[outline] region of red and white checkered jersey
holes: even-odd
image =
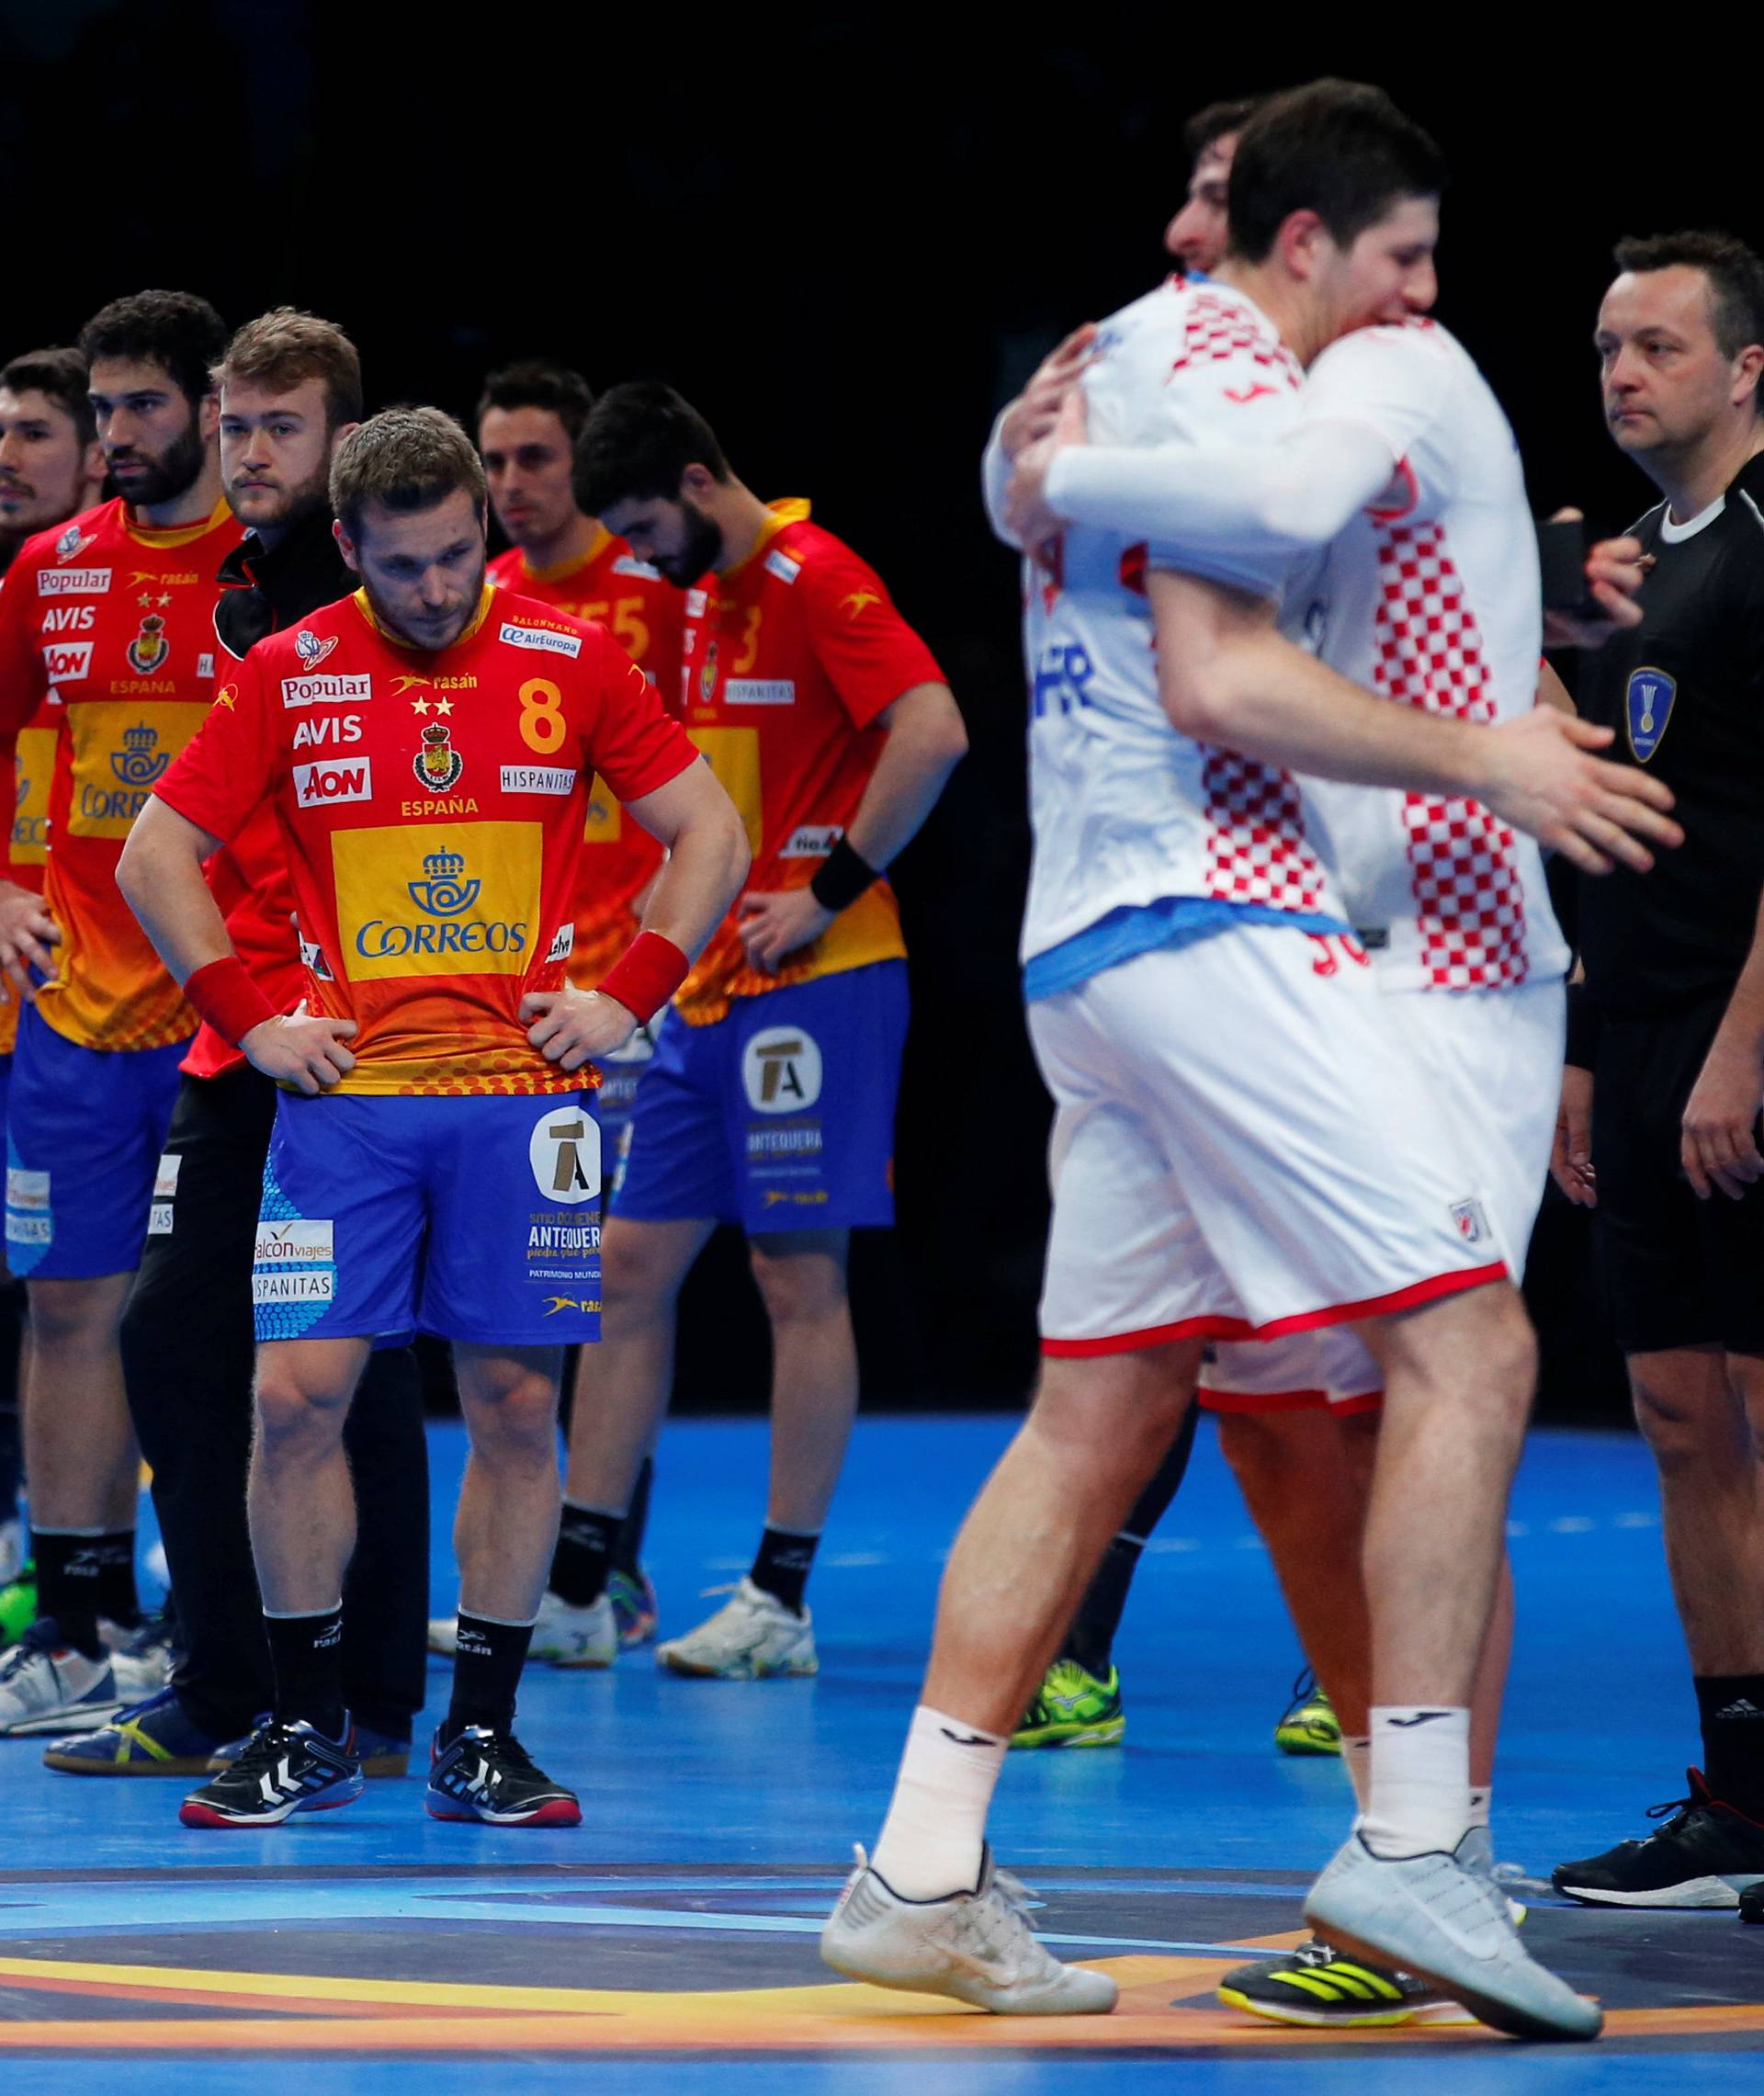
[[[1463,346],[1433,322],[1359,330],[1329,347],[1310,369],[1300,412],[1305,420],[1358,421],[1376,428],[1400,464],[1390,487],[1333,541],[1309,601],[1288,597],[1283,624],[1300,615],[1323,661],[1364,688],[1430,713],[1492,724],[1529,711],[1535,702],[1541,634],[1541,601],[1534,535],[1514,436],[1494,395]],[[1549,902],[1539,848],[1472,799],[1306,782],[1325,815],[1353,923],[1385,935],[1380,973],[1387,987],[1482,990],[1556,979],[1570,958]]]
[[[1143,583],[1148,566],[1177,568],[1279,601],[1293,556],[1161,548],[1092,526],[1071,525],[1026,568],[1024,646],[1031,687],[1030,798],[1035,845],[1021,951],[1026,963],[1116,912],[1175,897],[1248,904],[1295,914],[1341,915],[1325,845],[1306,805],[1310,790],[1279,769],[1196,742],[1172,728],[1158,696],[1152,618]],[[1173,278],[1105,322],[1083,382],[1091,441],[1104,446],[1274,443],[1293,425],[1303,375],[1269,319],[1241,292],[1207,281]]]

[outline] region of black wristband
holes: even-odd
[[[1585,981],[1569,983],[1566,993],[1567,1017],[1565,1060],[1568,1065],[1591,1071],[1595,1067],[1601,1016],[1598,1007],[1591,1002]]]
[[[851,905],[879,878],[879,869],[871,867],[842,835],[808,883],[811,894],[822,907],[837,914]]]

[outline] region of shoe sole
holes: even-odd
[[[1477,2020],[1500,2032],[1515,2037],[1558,2043],[1588,2042],[1598,2036],[1603,2019],[1590,2030],[1566,2030],[1543,2017],[1471,1988],[1392,1947],[1376,1945],[1335,1925],[1318,1920],[1307,1909],[1306,1921],[1320,1938],[1351,1958],[1377,1965],[1396,1965],[1467,2008]]]
[[[472,1823],[501,1827],[552,1826],[573,1827],[581,1825],[583,1817],[578,1803],[560,1799],[548,1801],[532,1811],[517,1815],[495,1815],[469,1807],[460,1807],[453,1800],[443,1796],[439,1802],[432,1792],[425,1799],[425,1810],[430,1817],[437,1820],[457,1823]]]
[[[892,1990],[951,1999],[996,2015],[1039,2016],[1110,2013],[1118,2001],[1118,1988],[1106,2001],[1080,2004],[1039,2001],[1033,2007],[1015,2005],[1004,1991],[945,1968],[913,1977],[888,1976],[865,1969],[855,1956],[844,1960],[822,1942],[820,1952],[823,1964],[851,1979]]]
[[[301,1813],[337,1809],[356,1801],[361,1794],[357,1791],[348,1796],[311,1801],[300,1801],[275,1814],[232,1817],[187,1799],[179,1811],[179,1820],[185,1826],[197,1829],[247,1830],[282,1824]]]
[[[1008,1743],[1012,1750],[1033,1750],[1046,1748],[1077,1748],[1115,1746],[1123,1741],[1125,1719],[1120,1718],[1091,1726],[1081,1726],[1069,1729],[1062,1726],[1027,1729],[1013,1735]]]
[[[532,1659],[557,1671],[609,1671],[615,1663],[616,1654],[596,1654],[581,1658],[535,1649],[530,1655]]]
[[[781,1665],[732,1667],[696,1663],[684,1658],[667,1646],[657,1648],[656,1657],[659,1666],[687,1678],[752,1681],[766,1679],[806,1678],[819,1674],[818,1659],[806,1663],[788,1663]]]
[[[1636,1892],[1555,1884],[1557,1891],[1586,1905],[1623,1908],[1692,1910],[1735,1910],[1739,1907],[1740,1892],[1747,1884],[1764,1882],[1764,1873],[1757,1876],[1742,1875],[1738,1887],[1720,1877],[1691,1878],[1674,1886]]]
[[[1317,1757],[1340,1757],[1342,1751],[1340,1737],[1331,1741],[1306,1738],[1283,1737],[1277,1732],[1273,1740],[1277,1750],[1283,1754],[1297,1758]]]
[[[1222,1987],[1217,1989],[1217,2000],[1226,2006],[1272,2022],[1315,2028],[1389,2028],[1415,2021],[1419,2010],[1406,2005],[1396,2005],[1383,2011],[1368,2008],[1331,2012],[1322,2009],[1308,2011],[1296,2006],[1278,2005],[1258,2000],[1236,1989]]]
[[[170,1759],[164,1761],[135,1760],[100,1761],[51,1750],[45,1751],[42,1758],[44,1767],[62,1773],[102,1777],[145,1777],[205,1775],[218,1772],[208,1757]]]
[[[111,1703],[64,1708],[58,1713],[0,1724],[0,1739],[40,1737],[50,1733],[67,1734],[90,1719],[90,1729],[100,1729],[129,1705],[119,1699]]]

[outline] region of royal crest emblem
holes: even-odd
[[[439,917],[455,917],[469,910],[477,900],[482,884],[477,878],[465,878],[466,861],[460,854],[443,851],[425,855],[423,863],[425,878],[407,883],[407,889],[415,904],[427,914]]]
[[[702,703],[710,704],[715,697],[717,685],[718,649],[717,641],[714,637],[709,640],[699,675],[699,696]]]
[[[333,636],[322,640],[310,629],[300,629],[295,638],[296,651],[304,669],[309,672],[316,669],[338,645],[338,637]]]
[[[124,731],[124,749],[111,752],[110,762],[113,774],[123,786],[138,789],[153,786],[168,768],[171,754],[157,750],[158,731],[142,722]]]
[[[1646,764],[1656,753],[1667,729],[1676,697],[1676,679],[1662,669],[1645,664],[1633,672],[1628,679],[1625,697],[1625,724],[1631,751],[1638,762]]]
[[[169,644],[164,635],[165,619],[158,613],[148,613],[141,619],[137,636],[129,645],[126,651],[129,662],[142,675],[151,674],[164,666],[169,655]]]
[[[422,731],[422,745],[413,760],[413,771],[420,784],[430,793],[446,793],[457,783],[463,770],[463,758],[450,744],[450,728],[444,722],[435,722],[424,726]]]

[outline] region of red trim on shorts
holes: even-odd
[[[1273,1393],[1250,1393],[1217,1390],[1202,1385],[1196,1393],[1201,1409],[1217,1413],[1252,1415],[1273,1415],[1299,1411],[1325,1411],[1336,1417],[1349,1417],[1382,1408],[1384,1394],[1381,1389],[1331,1403],[1327,1392],[1318,1388]]]
[[[1087,1358],[1140,1350],[1193,1337],[1206,1340],[1263,1340],[1397,1312],[1510,1277],[1506,1263],[1498,1261],[1477,1268],[1439,1275],[1381,1296],[1295,1315],[1253,1327],[1242,1320],[1210,1313],[1153,1328],[1089,1339],[1041,1339],[1042,1355],[1053,1358]]]

